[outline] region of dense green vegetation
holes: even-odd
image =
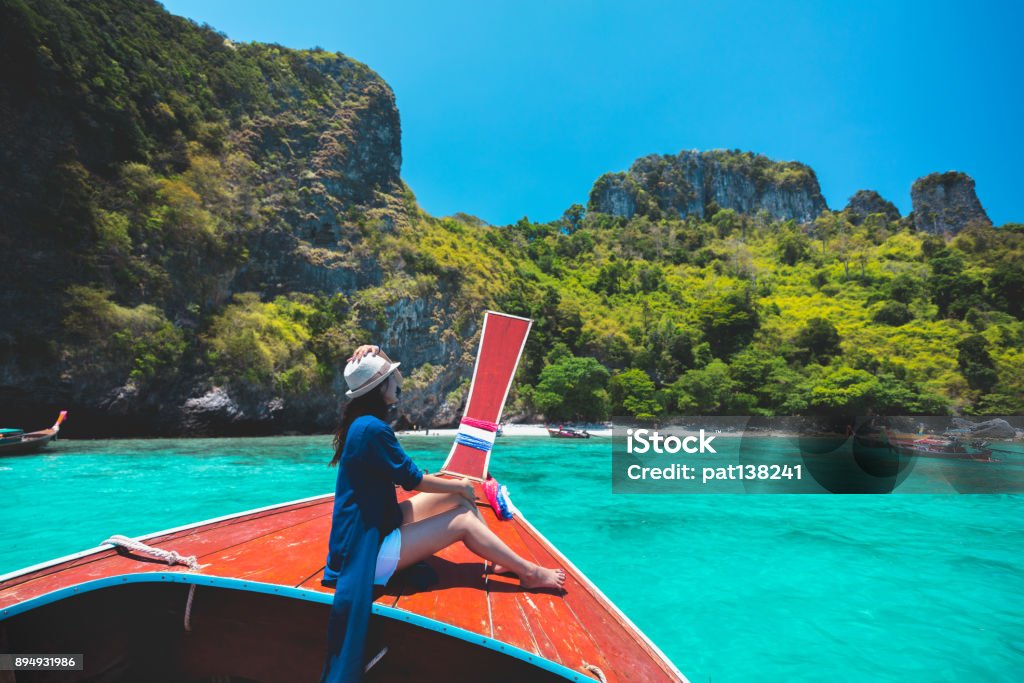
[[[111,0],[68,3],[57,0],[11,0],[0,6],[0,108],[11,125],[4,142],[12,146],[0,167],[0,201],[10,245],[40,246],[53,242],[78,252],[70,270],[56,274],[76,281],[88,280],[134,304],[151,303],[190,320],[223,305],[223,275],[247,261],[247,243],[258,231],[307,229],[312,209],[322,214],[314,224],[337,226],[336,245],[358,243],[366,226],[344,214],[352,204],[376,192],[396,192],[378,168],[365,170],[370,190],[346,188],[351,196],[335,197],[326,188],[343,171],[329,160],[344,159],[359,140],[355,129],[379,110],[393,114],[393,102],[386,84],[364,64],[325,50],[292,50],[276,45],[232,42],[214,29],[171,15],[151,0]],[[315,154],[327,146],[331,154],[326,162]]]
[[[357,344],[381,339],[400,304],[423,305],[411,313],[417,336],[471,350],[481,311],[492,307],[536,320],[510,407],[521,416],[540,413],[553,420],[596,419],[623,414],[652,418],[666,413],[777,414],[829,411],[1021,413],[1024,402],[1024,225],[971,225],[951,241],[913,231],[912,221],[881,213],[864,217],[826,212],[809,226],[707,206],[704,219],[680,219],[658,202],[685,186],[665,158],[648,158],[636,218],[617,218],[573,205],[559,221],[494,227],[467,216],[436,218],[425,215],[397,178],[397,116],[386,85],[364,66],[335,53],[232,42],[141,0],[73,3],[9,0],[0,29],[0,103],[11,116],[9,163],[0,169],[4,248],[25,250],[8,271],[22,282],[56,284],[65,295],[47,344],[33,342],[50,308],[0,341],[0,353],[24,363],[27,358],[98,386],[160,392],[173,385],[227,385],[241,392],[287,397],[332,390],[340,360]],[[811,168],[738,151],[711,153],[718,162],[761,183],[801,186],[815,180]],[[442,369],[427,363],[408,368],[409,392],[428,390]],[[56,267],[38,268],[33,255],[50,251]],[[33,294],[25,285],[25,298],[7,305],[16,316]],[[458,404],[465,384],[447,394],[445,404]],[[355,148],[364,141],[388,139],[391,146]],[[612,173],[601,183],[636,181]]]
[[[423,291],[458,291],[452,302],[473,316],[487,304],[536,319],[519,379],[516,409],[541,412],[550,419],[603,418],[616,414],[651,416],[673,412],[696,414],[781,414],[824,411],[1011,414],[1024,410],[1024,330],[1018,296],[1024,277],[1024,225],[973,225],[950,242],[914,231],[908,222],[873,215],[856,227],[841,213],[825,213],[815,224],[769,223],[723,209],[705,220],[618,219],[572,207],[563,220],[541,225],[525,220],[503,228],[425,217],[381,242],[381,257],[403,254],[405,270],[376,291],[395,299],[406,294],[408,278],[417,278]]]
[[[274,118],[286,113],[292,121],[315,112],[339,96],[359,99],[355,86],[373,73],[362,64],[323,50],[293,50],[274,45],[233,43],[221,33],[167,13],[159,4],[145,0],[111,0],[69,3],[58,0],[7,0],[4,15],[2,76],[19,90],[62,101],[76,126],[86,127],[90,134],[80,141],[88,146],[78,150],[87,165],[94,161],[135,161],[151,163],[160,170],[184,170],[188,165],[187,141],[197,140],[215,153],[223,149],[230,128],[268,123],[279,126],[288,122]]]
[[[557,417],[603,418],[611,414],[654,415],[663,413],[770,414],[833,411],[1016,413],[1024,409],[1024,331],[1018,297],[1024,277],[1024,226],[971,226],[951,241],[914,232],[907,221],[891,222],[878,213],[855,227],[843,213],[827,213],[805,229],[791,223],[768,223],[721,210],[706,220],[615,219],[599,214],[539,226],[524,220],[510,227],[484,229],[484,240],[497,241],[517,265],[519,278],[498,302],[504,309],[537,319],[521,381],[533,388],[520,392],[520,400]],[[590,357],[609,372],[606,384],[599,373],[585,373],[578,393],[571,380]],[[566,397],[555,406],[554,394]]]
[[[1024,278],[1024,226],[973,226],[949,242],[913,231],[905,222],[867,221],[857,228],[841,214],[825,215],[806,229],[791,223],[761,223],[749,217],[722,210],[706,220],[615,219],[599,214],[542,225],[527,220],[501,228],[419,215],[404,228],[372,236],[367,245],[381,263],[394,264],[382,285],[341,296],[281,295],[269,301],[247,293],[199,322],[197,335],[212,377],[292,393],[329,381],[339,356],[387,324],[385,308],[404,298],[442,298],[450,302],[451,326],[436,333],[460,336],[462,327],[489,306],[536,319],[517,385],[514,410],[542,413],[552,420],[598,419],[620,414],[651,417],[661,414],[782,414],[824,411],[1011,414],[1024,410],[1024,325],[1019,304]],[[157,318],[108,312],[126,311],[96,293],[93,297],[125,339],[134,339],[131,330],[158,328]],[[139,367],[157,367],[178,348],[170,343],[170,351],[137,351]]]

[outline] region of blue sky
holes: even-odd
[[[403,127],[403,176],[425,209],[436,216],[463,211],[500,225],[527,215],[537,221],[556,219],[573,202],[585,203],[592,183],[602,172],[624,170],[639,156],[690,149],[739,148],[813,166],[830,208],[841,209],[856,189],[875,189],[908,213],[912,181],[932,171],[962,170],[975,178],[979,197],[995,223],[1023,222],[1024,114],[1024,2],[784,2],[519,0],[515,2],[368,2],[296,0],[166,0],[166,9],[222,31],[234,40],[271,42],[298,48],[318,46],[357,58],[379,73],[395,90]]]

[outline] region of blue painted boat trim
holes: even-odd
[[[106,577],[57,590],[4,608],[0,614],[0,622],[31,610],[78,595],[118,585],[149,583],[175,583],[231,589],[285,597],[329,605],[333,603],[334,594],[292,587],[232,578],[180,572],[143,572]],[[409,623],[417,627],[444,634],[513,657],[571,681],[592,683],[593,678],[575,671],[561,664],[526,651],[513,645],[405,610],[373,603],[372,612],[381,617]]]

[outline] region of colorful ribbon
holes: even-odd
[[[485,430],[491,432],[497,432],[499,426],[496,423],[480,419],[469,417],[463,417],[461,420],[461,424]]]
[[[484,439],[460,432],[455,437],[455,442],[472,448],[487,452],[491,450],[493,445],[489,440]]]

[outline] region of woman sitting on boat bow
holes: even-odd
[[[517,555],[487,526],[476,506],[473,485],[467,480],[454,480],[423,473],[403,450],[386,420],[389,408],[397,403],[402,383],[400,368],[375,346],[360,346],[349,360],[343,373],[349,389],[334,443],[335,454],[330,464],[339,466],[327,563],[322,584],[337,587],[328,628],[328,657],[321,681],[358,681],[363,669],[363,648],[371,609],[373,584],[385,585],[395,571],[410,566],[459,541],[480,557],[494,564],[495,572],[510,571],[518,575],[523,588],[562,588],[564,570],[541,567]],[[394,485],[421,492],[398,504]]]

